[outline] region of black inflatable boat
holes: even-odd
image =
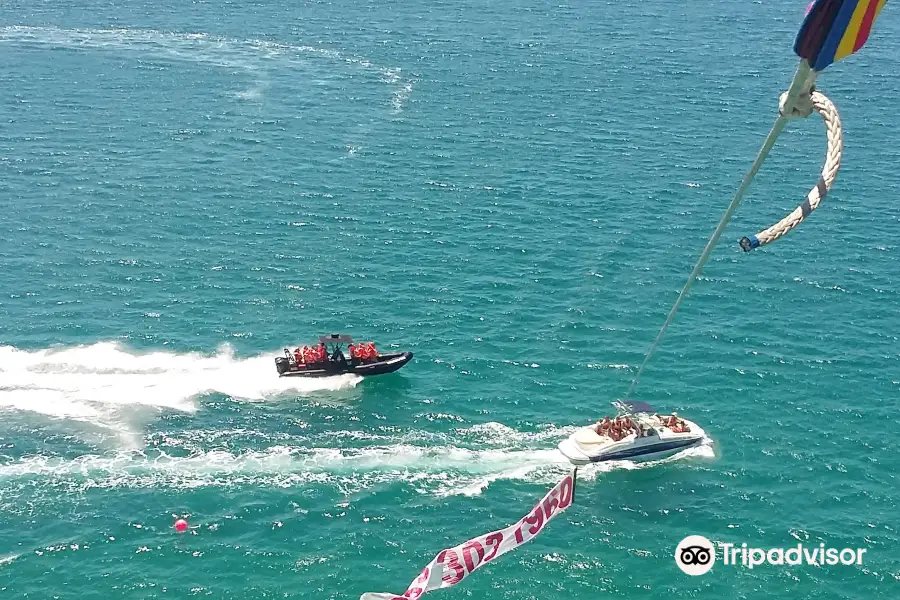
[[[276,367],[280,377],[324,377],[350,373],[362,376],[371,376],[395,372],[413,359],[413,352],[406,352],[378,353],[374,358],[362,359],[352,357],[348,358],[343,351],[343,344],[352,344],[354,340],[348,335],[333,334],[319,337],[319,342],[329,349],[324,361],[304,362],[287,348],[284,349],[285,356],[275,358]]]

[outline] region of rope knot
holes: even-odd
[[[812,95],[815,91],[814,86],[809,90],[799,95],[791,107],[787,107],[786,103],[788,96],[788,92],[782,93],[779,100],[779,114],[789,119],[805,118],[811,115],[814,110]]]

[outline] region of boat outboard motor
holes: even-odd
[[[280,375],[290,370],[293,360],[290,358],[282,357],[276,357],[275,360],[277,371]],[[289,357],[290,357],[289,351],[285,350]]]

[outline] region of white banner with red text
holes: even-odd
[[[532,510],[516,523],[506,528],[479,536],[452,548],[442,550],[421,572],[402,596],[388,593],[367,592],[361,595],[360,600],[414,600],[426,592],[455,585],[483,565],[524,544],[540,533],[550,520],[568,508],[573,503],[577,468],[560,481],[534,506]]]

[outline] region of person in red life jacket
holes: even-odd
[[[357,346],[356,346],[352,343],[351,342],[348,346],[348,350],[352,359],[359,359]]]
[[[369,351],[369,357],[374,360],[378,359],[378,352],[373,341],[368,343]]]
[[[303,363],[303,358],[300,347],[297,347],[294,352],[294,354],[295,360],[298,364]]]
[[[320,362],[326,362],[328,358],[327,353],[325,345],[321,341],[317,348],[317,357]]]
[[[313,349],[307,346],[303,346],[303,355],[305,363],[311,363],[315,362],[315,354]]]

